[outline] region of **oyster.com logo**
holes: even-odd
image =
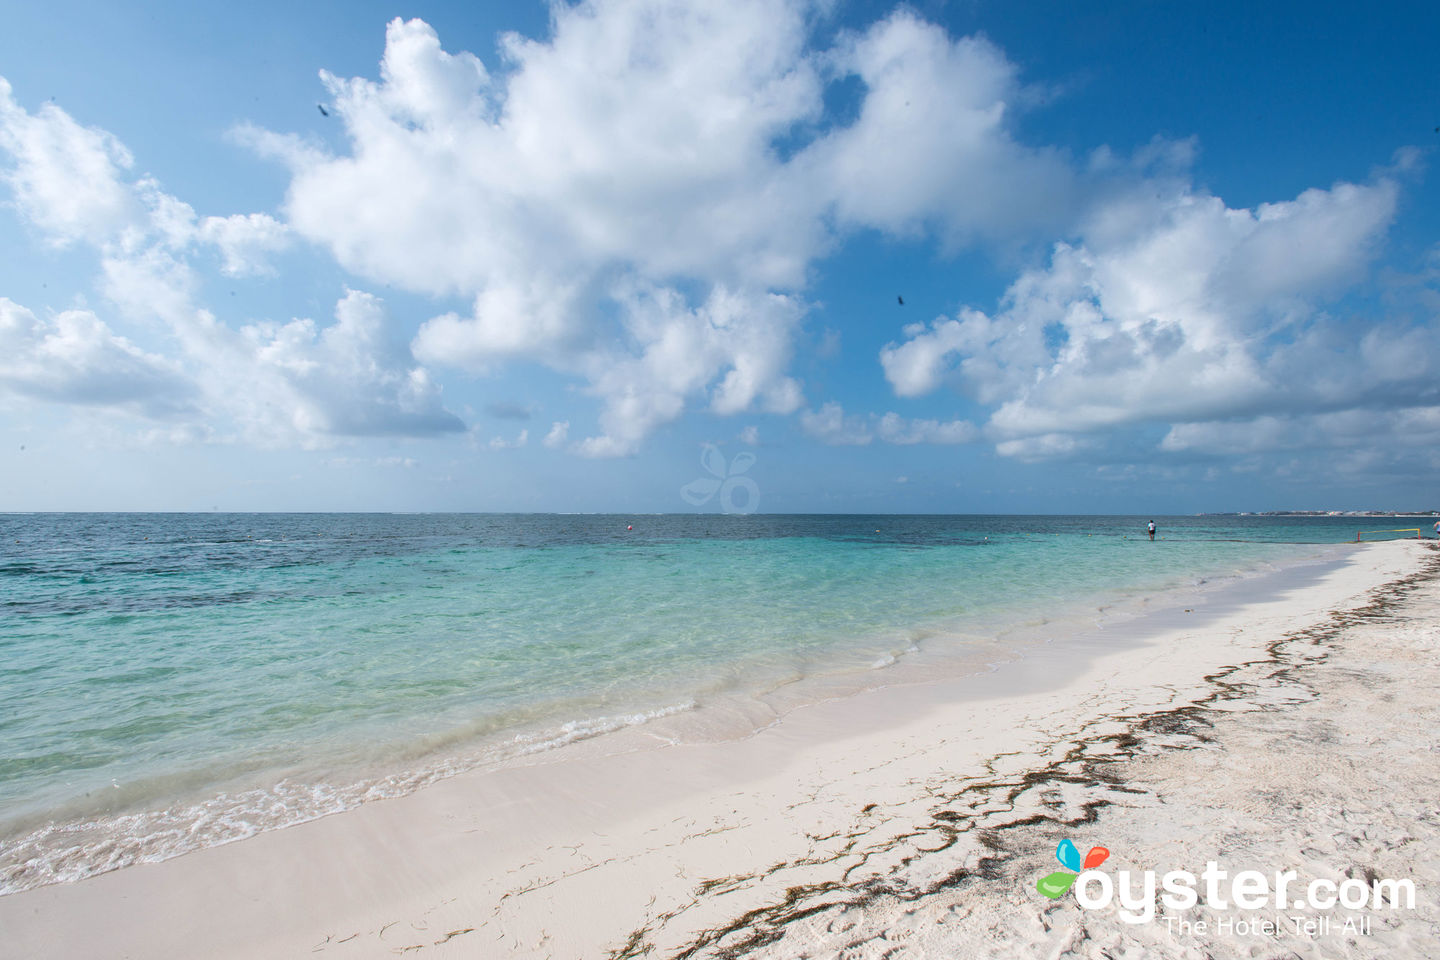
[[[680,495],[686,502],[698,507],[704,505],[717,495],[721,512],[728,514],[752,514],[759,508],[760,489],[753,479],[744,475],[756,461],[752,453],[741,451],[728,461],[718,448],[711,444],[707,444],[702,448],[701,465],[711,476],[699,478],[681,488]],[[739,503],[735,502],[737,492],[742,492]]]
[[[1073,890],[1076,904],[1083,910],[1107,910],[1115,903],[1120,919],[1129,924],[1145,924],[1154,921],[1158,902],[1166,909],[1164,921],[1172,934],[1275,936],[1285,932],[1308,938],[1331,933],[1332,925],[1343,936],[1372,934],[1374,918],[1369,914],[1345,917],[1335,924],[1331,910],[1384,912],[1415,909],[1416,887],[1412,878],[1383,878],[1366,869],[1360,878],[1351,867],[1342,881],[1321,875],[1305,881],[1295,869],[1264,871],[1249,869],[1230,872],[1211,859],[1198,875],[1182,868],[1165,872],[1120,870],[1113,875],[1096,869],[1108,859],[1110,850],[1093,846],[1083,860],[1071,839],[1060,841],[1055,856],[1066,870],[1050,873],[1035,883],[1040,894],[1055,901]],[[1205,905],[1214,916],[1191,919],[1181,915],[1200,904],[1202,890]],[[1232,909],[1247,911],[1274,911],[1271,917],[1223,915]]]
[[[1037,881],[1037,889],[1045,896],[1053,900],[1061,897],[1070,890],[1081,872],[1099,867],[1109,856],[1110,851],[1106,848],[1098,846],[1092,847],[1082,862],[1079,852],[1071,840],[1066,838],[1057,845],[1056,858],[1067,870],[1054,872]]]

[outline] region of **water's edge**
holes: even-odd
[[[1027,619],[992,619],[978,629],[972,622],[959,644],[932,625],[928,636],[900,638],[894,651],[863,670],[852,669],[787,680],[758,691],[713,691],[702,697],[683,696],[633,712],[599,713],[558,724],[539,723],[493,735],[452,734],[421,746],[408,761],[360,778],[337,770],[332,782],[300,768],[269,783],[220,792],[191,791],[190,800],[156,809],[138,808],[100,817],[58,817],[0,844],[0,893],[10,893],[52,883],[69,882],[136,863],[157,861],[327,816],[366,803],[404,795],[463,772],[515,762],[563,761],[568,749],[584,743],[588,752],[747,736],[776,723],[794,709],[880,687],[932,681],[1006,669],[1007,664],[1055,655],[1053,644],[1104,635],[1106,643],[1136,642],[1185,607],[1232,608],[1281,583],[1309,582],[1345,562],[1344,547],[1300,550],[1282,562],[1264,561],[1243,572],[1205,581],[1172,584],[1163,594],[1126,595],[1120,592],[1070,603],[1037,607]],[[644,738],[614,736],[637,728],[647,731]]]

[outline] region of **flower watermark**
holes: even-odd
[[[692,506],[703,506],[718,495],[720,510],[726,514],[752,514],[759,508],[760,490],[754,480],[744,475],[756,461],[754,454],[744,450],[728,460],[714,444],[705,444],[701,454],[701,465],[711,476],[699,478],[682,487],[679,495]],[[737,504],[737,492],[741,494]]]
[[[1109,849],[1097,846],[1092,848],[1082,862],[1079,851],[1068,837],[1059,843],[1056,854],[1057,860],[1068,869],[1049,874],[1037,882],[1037,889],[1048,898],[1057,899],[1067,893],[1082,870],[1090,870],[1099,867],[1109,856]]]

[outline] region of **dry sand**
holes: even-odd
[[[167,861],[0,898],[0,957],[604,957],[615,956],[910,957],[1241,957],[1436,956],[1440,942],[1440,554],[1414,541],[1359,547],[1325,575],[1270,582],[1264,598],[1142,619],[1124,629],[1058,638],[1053,647],[981,677],[893,687],[796,710],[776,725],[737,742],[666,744],[664,723],[497,770],[467,773],[406,797]],[[1366,935],[1342,933],[1343,909],[1325,936],[1174,933],[1167,923],[1124,924],[1115,910],[1081,911],[1072,894],[1052,902],[1035,892],[1036,879],[1054,870],[1057,841],[1112,849],[1106,871],[1183,868],[1296,869],[1302,877],[1412,877],[1418,893],[1414,909],[1376,913]],[[1250,918],[1201,903],[1185,920]]]

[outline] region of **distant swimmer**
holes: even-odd
[[[1434,529],[1438,540],[1440,538],[1440,521],[1437,521],[1434,525]]]
[[[1149,539],[1153,541],[1155,537],[1156,529],[1156,525],[1153,520],[1148,522],[1147,530]]]

